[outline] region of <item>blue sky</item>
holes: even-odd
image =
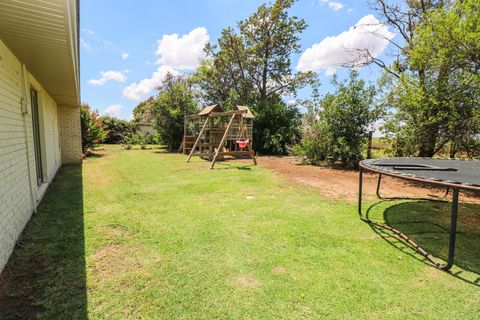
[[[126,119],[131,118],[131,112],[141,99],[155,93],[154,88],[167,72],[192,72],[201,57],[203,44],[208,40],[215,42],[224,27],[232,26],[252,13],[265,1],[247,0],[179,0],[175,1],[119,0],[81,0],[80,32],[81,52],[81,91],[82,101],[88,103],[103,114],[107,112],[115,116]],[[338,67],[340,60],[352,51],[344,52],[347,45],[366,46],[375,56],[384,57],[388,49],[386,37],[391,39],[394,35],[374,17],[366,1],[328,0],[300,0],[291,8],[291,14],[305,19],[309,26],[301,35],[302,52],[292,57],[293,66],[299,70],[312,70],[318,73],[322,84],[321,91],[326,92],[332,90],[330,83],[332,74],[336,73],[340,79],[346,76],[348,70]],[[361,68],[361,75],[367,79],[376,79],[379,73],[378,68],[372,67]],[[358,31],[373,25],[380,38]],[[308,95],[308,90],[302,90],[299,95],[304,97]]]

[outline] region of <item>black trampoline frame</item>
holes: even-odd
[[[455,250],[455,245],[457,230],[458,204],[460,190],[465,190],[480,191],[480,187],[476,186],[434,180],[408,175],[402,175],[394,172],[378,169],[371,165],[366,165],[363,160],[359,164],[359,184],[358,207],[358,213],[361,220],[369,224],[391,231],[404,240],[436,267],[446,271],[450,269],[454,264]],[[406,199],[415,200],[422,200],[448,202],[445,200],[426,198],[385,198],[380,195],[380,190],[382,175],[388,176],[392,177],[446,188],[445,197],[448,196],[449,190],[452,190],[452,201],[450,225],[449,240],[449,247],[447,263],[443,264],[435,260],[431,254],[417,244],[405,234],[399,230],[385,224],[370,220],[367,215],[364,215],[362,211],[363,183],[363,171],[367,171],[379,174],[376,192],[377,197],[381,199],[394,200]]]

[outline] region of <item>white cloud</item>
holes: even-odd
[[[115,104],[110,106],[105,109],[104,114],[106,114],[112,116],[118,116],[118,114],[123,107],[123,106],[119,104]]]
[[[123,82],[125,81],[127,77],[120,71],[102,71],[100,72],[101,76],[99,79],[92,79],[87,82],[90,84],[100,86],[105,84],[107,81],[111,80],[119,82]]]
[[[93,49],[90,43],[89,43],[82,38],[80,38],[80,44],[82,48],[84,48],[87,52],[92,53],[93,51]]]
[[[328,6],[335,11],[337,11],[343,8],[345,6],[342,3],[333,1],[328,3]]]
[[[294,106],[298,104],[300,102],[296,99],[291,99],[287,101],[287,104],[290,106]]]
[[[346,31],[336,36],[331,36],[326,38],[304,51],[299,60],[297,67],[298,71],[318,71],[325,68],[327,75],[333,75],[336,68],[355,63],[355,65],[359,66],[364,63],[368,62],[368,58],[364,54],[366,49],[375,58],[381,55],[388,45],[390,39],[394,38],[394,33],[390,32],[387,27],[381,23],[372,15],[367,15],[360,19],[357,24]]]
[[[133,100],[140,100],[148,95],[152,91],[161,85],[167,74],[170,73],[173,75],[177,75],[179,72],[168,66],[161,66],[153,73],[151,78],[141,80],[138,84],[134,82],[123,90],[123,95],[127,98]]]
[[[336,73],[336,69],[334,68],[326,68],[325,71],[325,75],[330,77],[331,76],[335,75]]]
[[[129,54],[125,52],[121,54],[122,59],[125,60],[129,57]]]
[[[323,0],[319,0],[320,4],[323,5],[328,4],[329,8],[330,8],[335,11],[341,10],[345,5],[342,3],[337,1]]]
[[[164,35],[161,40],[158,41],[158,47],[156,53],[159,57],[156,64],[161,64],[172,68],[183,69],[194,69],[198,66],[200,59],[205,56],[204,49],[205,45],[209,40],[209,36],[206,28],[202,27],[199,27],[192,30],[190,33],[180,36],[178,34]]]

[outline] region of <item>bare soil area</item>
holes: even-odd
[[[359,182],[359,171],[308,165],[302,164],[298,158],[286,156],[284,157],[270,157],[264,156],[258,158],[258,164],[274,171],[284,176],[289,180],[309,186],[318,190],[320,194],[326,198],[351,202],[357,201]],[[442,198],[445,194],[445,189],[434,188],[413,183],[404,180],[383,176],[380,192],[382,196],[391,197],[429,197]],[[378,175],[367,172],[364,176],[363,190],[366,197],[371,199],[375,196],[377,184]],[[461,197],[469,202],[480,203],[480,199],[471,195],[466,195],[463,193]]]

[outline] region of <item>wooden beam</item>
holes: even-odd
[[[213,112],[209,114],[209,117],[218,117],[234,115],[245,114],[247,113],[247,110],[235,110],[237,111],[223,112]]]
[[[209,120],[209,118],[207,118],[204,123],[200,132],[196,140],[188,157],[187,162],[188,163],[189,163],[192,156],[195,151],[196,148],[200,140],[203,133],[204,132]]]
[[[186,118],[189,119],[197,119],[202,117],[202,116],[195,114],[193,115],[187,115]]]
[[[210,169],[213,169],[215,163],[221,149],[222,148],[223,148],[226,137],[234,120],[237,115],[237,113],[233,113],[227,127],[223,136],[219,144],[214,157],[211,164]]]

